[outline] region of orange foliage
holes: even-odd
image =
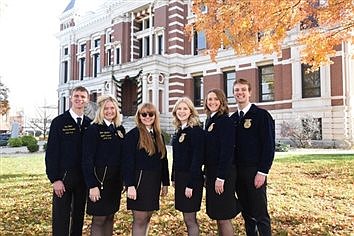
[[[354,42],[353,30],[354,24],[354,5],[353,0],[194,0],[192,10],[196,16],[194,22],[187,26],[187,30],[190,34],[193,30],[205,32],[208,45],[208,52],[214,62],[218,51],[221,47],[228,48],[232,47],[237,55],[249,55],[255,53],[261,53],[265,54],[280,53],[285,41],[285,40],[294,40],[287,37],[291,31],[296,33],[297,28],[296,40],[299,45],[303,45],[301,53],[301,58],[302,62],[310,64],[315,70],[320,66],[331,62],[329,57],[335,53],[335,47],[341,44],[342,41],[349,41]],[[206,12],[201,11],[206,7],[208,8]],[[293,44],[295,42],[287,41]]]

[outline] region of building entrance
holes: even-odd
[[[132,80],[128,78],[123,81],[121,91],[122,91],[121,96],[122,111],[120,112],[125,116],[131,116],[135,115],[137,108],[137,85],[135,80]]]

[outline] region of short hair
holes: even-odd
[[[182,124],[181,125],[181,121],[177,118],[176,112],[178,107],[181,103],[185,103],[188,107],[191,113],[188,119],[188,125],[191,126],[191,127],[200,125],[199,116],[199,115],[193,104],[193,103],[190,98],[186,97],[182,97],[178,99],[175,104],[172,111],[173,119],[173,123],[176,129],[180,128]]]
[[[116,115],[113,121],[114,123],[117,127],[121,125],[121,116],[119,110],[118,101],[111,95],[103,95],[99,97],[98,97],[97,101],[98,109],[97,109],[95,117],[92,123],[103,124],[104,120],[104,108],[106,103],[110,101],[112,102],[114,107],[115,107],[116,113]]]
[[[236,84],[241,84],[248,85],[248,91],[251,91],[252,88],[250,83],[247,79],[241,78],[239,78],[235,80],[233,84],[233,88],[234,88]]]
[[[71,92],[71,96],[74,92],[78,91],[82,92],[86,92],[89,97],[89,92],[85,87],[81,86],[76,86],[78,87],[73,88]]]
[[[228,104],[226,98],[224,91],[220,89],[212,89],[208,91],[207,95],[211,93],[215,93],[220,102],[220,106],[218,110],[219,113],[222,114],[228,114],[229,112]],[[211,115],[211,111],[209,109],[207,105],[207,102],[208,96],[206,96],[204,104],[204,109],[208,117],[209,116]]]

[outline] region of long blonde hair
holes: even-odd
[[[98,97],[97,101],[98,107],[95,117],[92,123],[103,124],[104,120],[104,110],[105,104],[109,101],[111,101],[112,102],[114,106],[116,111],[116,115],[113,121],[116,126],[117,127],[121,125],[121,116],[120,114],[117,100],[112,96],[110,95],[103,95],[99,97]]]
[[[181,122],[178,118],[176,114],[178,106],[182,103],[185,103],[188,107],[191,113],[189,117],[187,122],[190,127],[191,125],[191,127],[200,125],[199,116],[198,112],[197,111],[194,106],[193,102],[187,97],[182,97],[178,99],[175,104],[172,111],[173,119],[173,124],[175,127],[177,129],[181,127]]]
[[[139,131],[139,144],[138,142],[139,149],[145,149],[149,156],[151,156],[156,153],[160,152],[162,154],[161,158],[165,157],[166,153],[166,148],[162,138],[161,133],[159,113],[156,109],[156,107],[151,103],[143,103],[138,109],[135,115],[135,120],[137,127]],[[143,112],[152,113],[155,115],[155,119],[153,124],[152,125],[156,140],[156,146],[151,138],[149,133],[146,127],[142,122],[140,118],[140,114],[145,113]],[[157,151],[156,149],[157,146]]]

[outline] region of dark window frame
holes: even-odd
[[[308,69],[311,67],[307,64],[301,64],[301,72],[302,92],[302,98],[306,98],[321,97],[321,81],[319,68],[317,71],[312,72],[308,72]]]
[[[262,102],[266,102],[275,101],[275,87],[274,89],[275,78],[274,65],[266,65],[262,66],[259,66],[258,69],[259,89],[259,101]],[[265,82],[265,77],[271,76],[271,74],[273,78],[272,80],[272,84],[266,81]],[[267,68],[273,68],[273,70],[270,74],[269,72],[265,73],[262,70]],[[267,92],[263,91],[263,84],[268,84],[267,89],[272,92]],[[270,98],[267,99],[268,95]]]
[[[235,99],[234,98],[233,88],[233,84],[236,79],[236,71],[234,70],[230,71],[225,71],[223,72],[224,86],[224,93],[225,93],[228,104],[236,103]],[[228,76],[230,75],[233,75],[233,77]],[[230,95],[229,93],[230,91]]]

